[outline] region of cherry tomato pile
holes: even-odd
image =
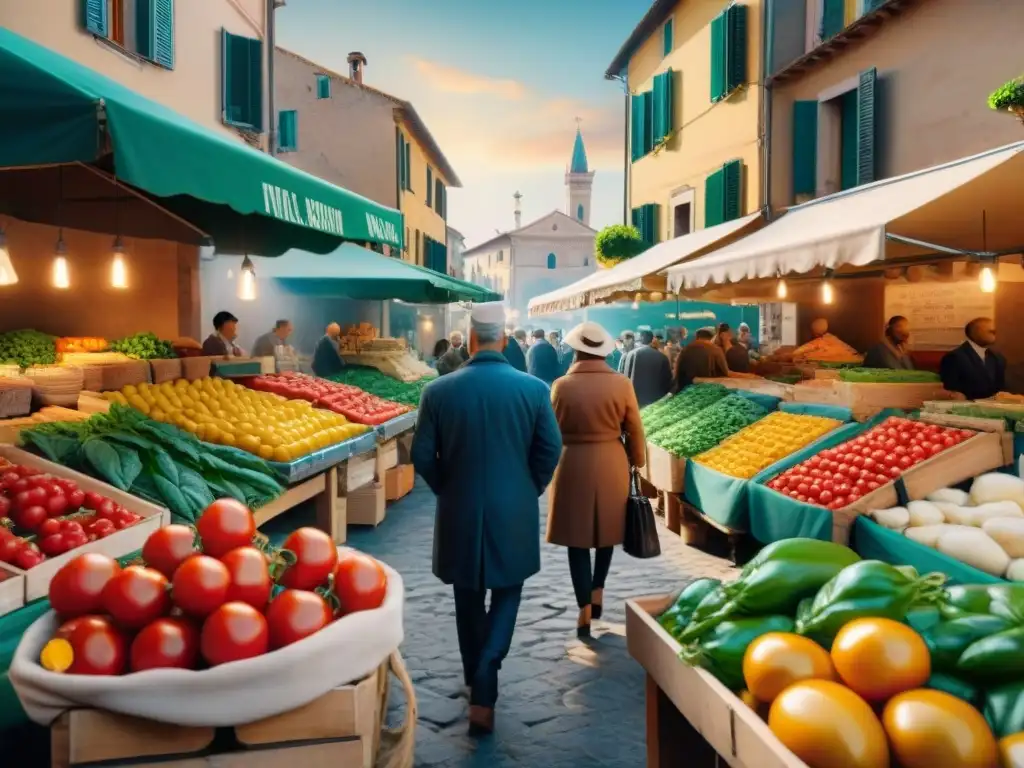
[[[972,431],[943,427],[898,417],[890,417],[880,424],[853,439],[819,453],[782,473],[768,482],[768,487],[797,500],[834,510],[843,508],[898,477],[909,468],[975,435]]]
[[[52,476],[33,468],[5,463],[0,469],[0,562],[6,562],[26,571],[47,558],[60,555],[136,523],[142,518],[95,491],[84,492],[73,480]],[[5,520],[21,532],[34,536],[34,541],[14,534]],[[79,515],[84,509],[93,514]]]
[[[353,386],[330,381],[295,372],[286,372],[281,374],[266,374],[245,380],[245,384],[251,388],[280,395],[290,399],[300,399],[309,401],[319,407],[342,415],[351,422],[368,425],[377,425],[395,418],[411,410],[409,406],[380,398]]]
[[[159,668],[199,669],[256,657],[304,639],[350,613],[381,607],[387,591],[386,573],[375,559],[353,551],[339,556],[330,535],[313,528],[299,528],[288,537],[281,552],[270,556],[252,544],[257,531],[251,510],[233,499],[217,500],[205,510],[194,528],[175,524],[157,530],[147,539],[142,552],[146,565],[120,566],[115,560],[98,553],[85,553],[67,563],[52,579],[49,591],[50,604],[63,622],[41,653],[40,662],[48,670],[70,674],[117,675]]]

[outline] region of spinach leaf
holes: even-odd
[[[112,447],[99,438],[91,438],[83,444],[82,449],[86,459],[95,471],[103,478],[119,489],[127,491],[129,486],[124,479],[119,455]]]

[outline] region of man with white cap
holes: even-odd
[[[442,581],[454,587],[456,623],[465,681],[470,690],[470,732],[489,733],[493,728],[499,669],[510,648],[524,581],[540,570],[539,496],[545,491],[561,456],[562,443],[546,384],[513,368],[503,354],[506,344],[504,306],[499,303],[475,304],[471,314],[470,360],[456,372],[433,381],[423,391],[411,454],[415,468],[437,496],[432,572]],[[485,607],[487,591],[491,591],[489,608]]]

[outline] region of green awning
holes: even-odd
[[[324,254],[335,249],[342,240],[365,241],[401,247],[404,227],[402,214],[295,168],[234,138],[207,128],[47,48],[0,27],[0,124],[4,125],[4,141],[0,143],[0,167],[17,167],[78,162],[95,163],[112,151],[114,173],[118,179],[159,199],[160,204],[212,236],[219,250],[277,256],[292,247]]]
[[[363,300],[379,300],[398,299],[409,303],[438,304],[463,301],[482,302],[501,300],[502,296],[476,285],[394,258],[384,256],[350,243],[345,243],[332,253],[323,256],[295,250],[274,259],[254,259],[254,266],[257,279],[272,278],[279,279],[298,293],[310,296],[333,297]]]

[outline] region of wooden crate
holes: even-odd
[[[158,384],[182,378],[182,361],[178,358],[170,358],[168,359],[158,359],[150,360],[149,363],[151,370],[151,379],[153,384]]]
[[[376,451],[375,479],[379,480],[383,478],[386,471],[399,465],[397,439],[394,438],[379,444]]]
[[[647,448],[648,474],[647,479],[657,490],[675,493],[680,493],[684,490],[685,468],[686,460],[675,456],[664,449],[649,442]]]
[[[51,727],[51,767],[62,768],[99,764],[154,768],[274,768],[289,764],[295,768],[335,768],[339,766],[367,768],[374,766],[380,744],[381,727],[386,706],[388,680],[388,663],[357,683],[340,687],[309,704],[287,713],[230,729],[233,737],[223,750],[215,742],[216,729],[177,726],[91,709],[71,710],[60,717]]]
[[[25,603],[47,596],[50,580],[64,564],[81,554],[88,552],[97,552],[114,557],[121,557],[140,550],[150,534],[158,528],[170,524],[170,513],[167,509],[143,500],[98,480],[54,463],[12,446],[0,445],[0,456],[15,464],[36,468],[43,472],[75,481],[83,491],[94,491],[142,517],[140,521],[105,538],[95,540],[62,555],[47,559],[28,571],[12,570],[25,576]]]
[[[197,356],[181,358],[182,368],[182,377],[191,382],[197,380],[209,377],[211,373],[212,361],[216,359],[224,359],[207,356]]]
[[[347,524],[378,526],[386,517],[386,494],[384,484],[377,481],[348,493],[347,500]]]
[[[946,391],[940,383],[906,383],[898,384],[849,382],[826,379],[816,379],[793,386],[792,391],[794,401],[837,405],[849,408],[857,420],[866,420],[888,408],[907,410],[919,410],[927,401],[951,400],[959,397],[954,393]]]
[[[695,379],[695,383],[716,383],[730,389],[747,391],[776,397],[787,401],[792,399],[792,385],[777,382],[762,378],[699,378]]]
[[[385,498],[387,502],[397,501],[409,494],[412,490],[415,480],[414,468],[410,463],[393,467],[385,471],[384,478]]]
[[[15,568],[4,563],[0,563],[0,616],[22,607],[25,603],[25,577],[24,573]]]
[[[693,768],[714,768],[723,764],[736,768],[808,768],[781,743],[757,713],[748,707],[714,677],[703,670],[687,666],[677,658],[682,647],[654,619],[672,603],[672,595],[659,595],[628,600],[626,604],[626,635],[628,652],[647,672],[647,767],[666,768],[683,765]]]

